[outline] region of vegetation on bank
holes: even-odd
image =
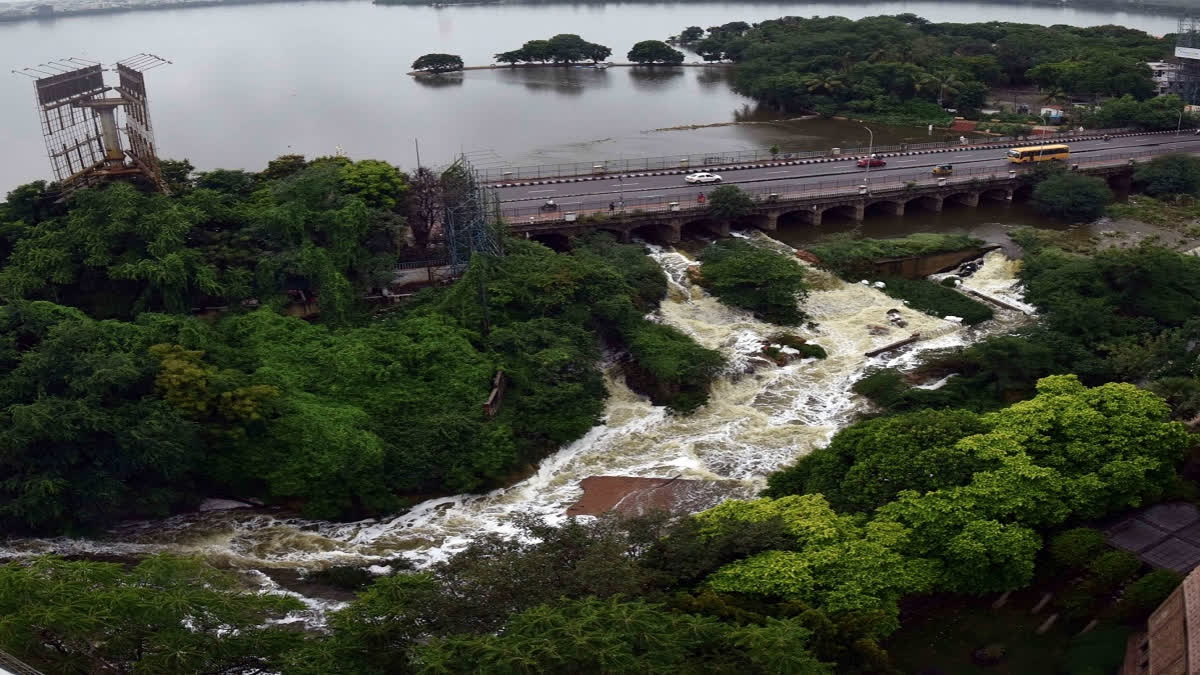
[[[630,62],[647,65],[652,64],[678,64],[683,63],[685,57],[683,53],[672,48],[664,42],[657,40],[646,40],[635,43],[626,56]]]
[[[879,290],[890,296],[902,300],[912,308],[936,317],[958,316],[965,325],[973,325],[993,318],[994,314],[991,308],[951,288],[924,279],[914,280],[897,277],[880,277],[885,286]]]
[[[722,302],[751,311],[759,319],[782,325],[798,325],[806,319],[799,305],[808,292],[804,268],[791,258],[737,239],[727,239],[712,243],[703,250],[700,257],[703,263],[698,281]]]
[[[1046,92],[1047,102],[1064,102],[1068,97],[1096,99],[1128,95],[1134,104],[1153,95],[1155,89],[1145,62],[1162,60],[1171,54],[1174,41],[1115,26],[1083,28],[996,22],[966,24],[934,23],[910,13],[853,20],[839,17],[786,17],[754,25],[737,21],[698,32],[695,26],[682,31],[681,40],[707,60],[730,60],[737,64],[734,83],[739,92],[788,111],[852,115],[859,118],[910,124],[942,124],[950,120],[946,108],[976,120],[992,87],[1034,85]],[[1130,111],[1109,111],[1107,104],[1095,113],[1095,123],[1110,123]]]
[[[641,248],[595,236],[564,255],[526,241],[507,241],[503,258],[475,257],[463,281],[446,289],[426,291],[403,307],[376,317],[362,299],[370,290],[390,283],[398,255],[424,255],[437,215],[426,212],[424,199],[447,199],[456,188],[454,169],[439,177],[423,169],[409,177],[383,162],[285,157],[261,172],[215,171],[192,177],[172,169],[173,197],[145,194],[124,183],[74,193],[67,204],[56,204],[39,183],[14,190],[0,209],[0,298],[0,475],[0,524],[5,530],[62,533],[101,528],[119,518],[165,515],[209,495],[252,497],[301,507],[311,517],[336,518],[395,512],[413,495],[490,489],[596,424],[606,395],[598,365],[602,346],[626,352],[640,384],[657,402],[684,411],[702,404],[723,359],[673,328],[645,320],[666,292],[665,276]],[[482,410],[497,371],[508,381],[502,407],[491,418]],[[320,309],[312,323],[282,313],[297,308]],[[220,307],[206,318],[192,313],[196,307]]]
[[[882,239],[839,237],[810,246],[806,249],[820,260],[820,264],[847,280],[852,281],[875,277],[875,268],[873,260],[919,256],[978,248],[985,244],[982,240],[959,234],[945,234],[921,233],[898,238]]]
[[[1069,223],[1087,222],[1097,219],[1105,213],[1107,205],[1113,201],[1113,194],[1104,179],[1068,171],[1064,169],[1040,181],[1034,189],[1032,196],[1032,205],[1036,210],[1044,215]]]

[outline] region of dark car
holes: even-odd
[[[857,166],[861,168],[870,167],[881,167],[886,165],[886,163],[883,159],[872,157],[874,158],[864,158],[857,161]]]

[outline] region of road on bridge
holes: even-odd
[[[636,208],[638,204],[688,193],[711,192],[715,184],[691,185],[685,183],[683,174],[657,176],[628,176],[621,180],[612,177],[602,180],[496,188],[495,193],[506,207],[532,206],[551,198],[564,210],[598,208],[623,196],[627,208]],[[866,180],[866,171],[855,166],[854,160],[844,160],[787,166],[772,166],[722,172],[723,184],[733,184],[748,188],[777,188],[781,191],[803,189],[826,181],[860,175]],[[951,152],[938,152],[885,158],[887,165],[869,170],[872,181],[897,181],[900,173],[930,172],[934,166],[947,163],[963,169],[989,168],[1004,169],[1011,166],[1005,156],[1008,148],[982,147]],[[1085,162],[1092,156],[1126,150],[1132,153],[1144,150],[1161,150],[1200,151],[1200,137],[1189,131],[1180,136],[1156,134],[1077,142],[1063,141],[1070,145],[1072,157]]]

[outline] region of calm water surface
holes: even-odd
[[[570,69],[473,71],[434,82],[417,81],[404,74],[415,57],[433,51],[461,54],[467,63],[489,64],[491,54],[519,46],[523,41],[569,31],[610,46],[619,61],[636,40],[667,37],[687,25],[709,26],[735,20],[757,21],[787,15],[841,15],[854,17],[911,11],[936,21],[1010,20],[1044,24],[1092,25],[1114,23],[1160,34],[1175,30],[1173,16],[973,2],[783,3],[683,3],[465,6],[436,9],[428,6],[382,7],[359,1],[286,3],[124,13],[0,25],[0,64],[7,70],[74,55],[108,63],[138,52],[153,52],[175,63],[148,74],[151,110],[162,156],[190,158],[199,168],[230,167],[260,168],[271,158],[284,153],[332,154],[339,145],[354,157],[375,157],[412,167],[417,138],[425,163],[441,163],[466,150],[479,165],[530,164],[763,147],[776,142],[789,147],[865,146],[864,132],[855,125],[818,122],[721,126],[693,130],[653,131],[665,127],[773,118],[730,90],[724,70],[707,68],[582,70]],[[17,75],[0,76],[0,123],[7,161],[0,165],[0,189],[47,175],[30,81]],[[877,130],[877,143],[895,141],[918,132]]]

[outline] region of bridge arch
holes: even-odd
[[[770,231],[772,229],[769,214],[761,213],[759,214],[752,214],[736,218],[729,224],[729,229],[757,229],[765,231]]]
[[[891,216],[898,216],[904,214],[905,206],[905,202],[901,200],[882,199],[867,203],[864,209],[864,216],[880,215]]]
[[[1013,193],[1011,188],[1007,187],[1003,187],[1001,188],[994,188],[985,190],[981,192],[980,197],[983,199],[995,201],[1011,201]]]
[[[530,233],[529,240],[537,242],[557,252],[565,252],[571,250],[572,246],[570,239],[566,234],[559,232],[538,232],[540,233]]]
[[[944,198],[943,204],[953,204],[973,207],[978,205],[980,193],[972,191],[965,191],[947,194]]]
[[[729,234],[730,227],[729,222],[706,217],[685,221],[682,225],[680,231],[680,238],[685,239],[723,237]]]
[[[670,223],[662,222],[649,223],[633,228],[630,232],[631,238],[637,238],[651,243],[662,244],[672,244],[677,243],[680,239],[680,233],[678,229]]]
[[[918,208],[924,210],[935,212],[940,212],[943,207],[943,198],[939,195],[934,194],[932,195],[924,195],[911,198],[906,204],[906,208]]]
[[[841,204],[830,206],[824,209],[822,215],[822,220],[827,221],[831,219],[854,222],[861,222],[862,217],[861,204]]]
[[[816,225],[820,224],[820,220],[821,212],[815,204],[804,208],[799,208],[781,213],[777,219],[778,227],[785,227],[795,225]]]

